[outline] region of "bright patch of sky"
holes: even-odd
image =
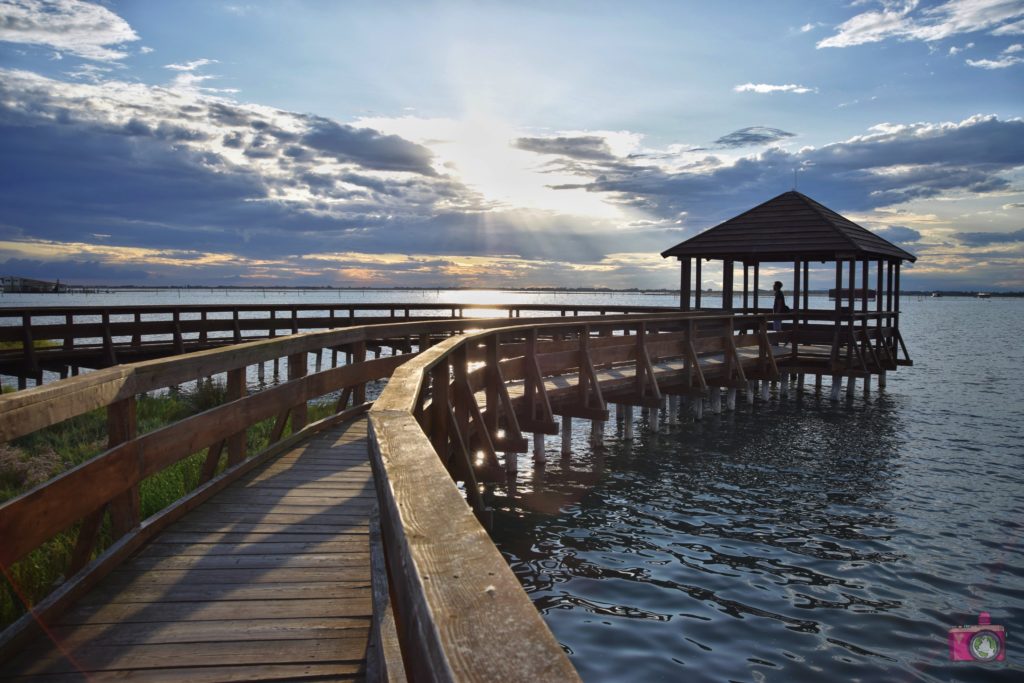
[[[797,169],[800,190],[920,256],[907,272],[906,287],[1024,290],[1024,0],[691,3],[643,2],[438,2],[359,3],[178,1],[171,3],[0,0],[0,272],[81,282],[177,284],[191,283],[673,287],[677,271],[658,252],[792,187]]]

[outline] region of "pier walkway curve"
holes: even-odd
[[[398,680],[575,680],[575,671],[486,533],[488,513],[478,490],[484,482],[501,477],[533,441],[566,429],[566,419],[608,420],[608,405],[658,407],[671,397],[684,396],[695,406],[727,404],[791,373],[827,374],[850,381],[896,368],[894,333],[879,325],[863,336],[834,334],[827,314],[819,330],[768,332],[770,315],[706,311],[530,318],[458,318],[363,325],[297,334],[102,369],[0,397],[0,440],[7,442],[94,410],[106,412],[107,451],[0,506],[0,566],[10,578],[56,545],[68,549],[62,580],[49,594],[27,596],[33,608],[0,635],[0,677],[40,676],[47,680],[236,680],[306,678]],[[223,375],[225,401],[199,413],[141,434],[137,408],[142,396]],[[198,485],[167,507],[143,519],[139,499],[152,478],[189,461],[201,471]],[[288,378],[271,386],[252,386],[253,369],[279,362]],[[320,366],[325,351],[345,348],[344,364]],[[386,346],[393,353],[369,359],[367,349]]]

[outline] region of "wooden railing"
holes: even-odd
[[[519,318],[523,315],[567,315],[648,312],[664,311],[661,307],[644,306],[427,303],[339,303],[308,304],[249,304],[148,306],[0,308],[0,343],[13,346],[0,352],[0,375],[16,376],[21,389],[30,377],[42,384],[44,369],[63,377],[77,372],[79,367],[94,368],[207,349],[225,345],[310,331],[362,325],[487,314]],[[388,346],[388,339],[378,340]]]
[[[735,334],[732,315],[707,312],[591,319],[514,326],[455,337],[430,348],[397,369],[370,412],[372,457],[397,630],[407,671],[415,680],[575,680],[577,676],[478,519],[487,520],[487,509],[479,487],[482,481],[500,476],[499,454],[504,453],[506,469],[514,468],[515,453],[527,450],[523,432],[558,433],[555,414],[597,420],[608,419],[606,399],[641,405],[659,404],[663,392],[702,395],[709,385],[746,388],[749,377],[777,378],[764,317],[750,317],[743,323],[757,328],[755,332]],[[655,371],[656,364],[664,358],[683,358],[685,366],[678,372]],[[545,378],[571,374],[576,381],[557,391],[547,389]],[[601,379],[602,368],[618,368],[621,380]],[[742,346],[758,349],[753,363],[738,354]],[[513,399],[509,383],[519,383],[523,390]],[[715,357],[714,368],[700,361],[701,354]]]

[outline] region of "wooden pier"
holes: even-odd
[[[855,352],[832,354],[832,346],[798,342],[792,331],[772,332],[771,314],[663,310],[622,315],[473,318],[401,321],[294,334],[103,369],[0,397],[0,440],[5,442],[100,407],[107,412],[109,450],[0,507],[0,565],[6,573],[56,536],[70,535],[73,547],[63,582],[0,636],[0,678],[40,676],[40,680],[234,680],[308,678],[391,680],[575,680],[573,668],[486,534],[489,513],[479,487],[505,477],[534,440],[535,457],[543,458],[543,435],[567,432],[574,417],[599,423],[610,418],[609,404],[657,409],[674,397],[685,397],[695,413],[733,409],[739,396],[763,401],[773,381],[783,396],[797,370],[850,378],[882,369],[847,364]],[[213,375],[226,377],[226,403],[141,435],[135,415],[137,396]],[[189,457],[202,458],[202,481],[180,500],[145,520],[139,515],[139,490],[149,478]],[[252,368],[280,360],[288,378],[252,393],[245,380]],[[839,342],[864,344],[880,362],[900,350],[892,333]],[[246,431],[269,419],[271,444],[259,453],[247,453]],[[309,361],[337,348],[352,350],[343,365],[319,367]],[[332,414],[309,424],[309,401],[331,402]],[[389,380],[373,406],[367,401],[367,382]],[[365,349],[395,340],[391,354],[371,359]],[[806,315],[834,323],[829,311]]]

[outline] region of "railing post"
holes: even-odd
[[[299,379],[305,376],[307,371],[307,352],[293,354],[288,356],[288,380],[294,380]],[[306,426],[308,411],[307,402],[304,400],[291,409],[291,433],[294,434]]]
[[[491,435],[496,435],[499,427],[498,418],[500,397],[497,382],[499,376],[496,371],[500,360],[499,348],[500,346],[499,335],[495,333],[487,337],[486,342],[485,375],[486,379],[485,386],[486,411],[485,418],[486,428]]]
[[[136,400],[134,395],[108,405],[107,413],[108,449],[136,438],[137,430]],[[112,500],[110,508],[112,531],[112,535],[115,540],[140,524],[139,483],[135,482],[133,486]]]
[[[180,322],[180,311],[177,309],[173,309],[173,341],[175,354],[183,354],[184,352],[182,332]],[[105,312],[104,316],[107,320],[107,315]]]
[[[246,367],[232,369],[227,372],[227,380],[226,401],[232,401],[243,398],[247,394],[246,379]],[[247,439],[246,429],[227,437],[228,455],[227,465],[230,467],[241,462],[246,459]]]
[[[366,341],[360,341],[352,345],[352,364],[363,363],[366,359]],[[353,405],[359,406],[366,401],[366,383],[360,383],[355,387],[354,394],[354,400]]]
[[[110,326],[110,316],[109,311],[104,310],[102,314],[102,321],[103,343],[105,361],[108,365],[112,366],[117,364],[117,359],[113,344]]]
[[[449,406],[449,388],[450,384],[448,358],[444,357],[431,370],[431,442],[435,451],[447,468],[448,466],[448,450],[449,438],[448,434]]]
[[[72,313],[65,313],[65,320],[66,330],[63,342],[63,351],[72,351],[74,346],[74,340],[75,338],[73,330],[73,323],[74,317]]]

